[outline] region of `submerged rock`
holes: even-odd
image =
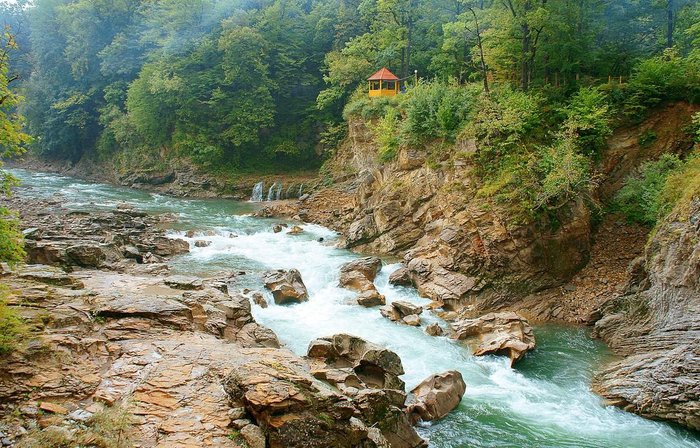
[[[304,232],[304,231],[302,227],[294,225],[287,233],[287,234],[292,235],[296,235],[300,234]]]
[[[460,372],[454,371],[448,371],[443,373],[430,376],[424,380],[412,390],[408,402],[407,412],[411,417],[414,423],[420,420],[425,421],[432,421],[442,418],[458,406],[466,389],[466,385]]]
[[[299,271],[295,269],[283,270],[268,271],[264,273],[262,279],[265,287],[271,291],[276,304],[280,305],[290,303],[300,303],[308,300],[308,292],[303,282]]]
[[[509,357],[512,365],[523,357],[526,352],[535,348],[535,340],[532,328],[526,319],[513,312],[505,312],[501,313],[490,313],[475,319],[463,319],[452,323],[455,339],[465,340],[475,346],[473,354],[477,356],[492,354],[497,355],[504,355]]]

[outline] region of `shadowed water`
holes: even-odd
[[[650,421],[603,404],[601,399],[589,390],[592,372],[610,355],[603,345],[589,338],[585,329],[549,325],[535,328],[538,348],[512,370],[504,357],[473,357],[467,348],[444,337],[435,338],[424,334],[422,329],[395,324],[382,317],[377,309],[366,309],[353,303],[354,293],[337,287],[340,266],[358,255],[333,247],[334,232],[319,226],[305,225],[303,235],[292,236],[272,231],[273,220],[256,218],[246,215],[256,208],[252,204],[221,200],[187,200],[78,181],[71,178],[14,170],[14,174],[24,182],[25,194],[46,198],[55,197],[66,207],[83,210],[111,209],[120,202],[127,202],[145,211],[176,213],[181,221],[171,230],[171,235],[183,238],[186,230],[202,231],[190,240],[192,252],[171,261],[173,271],[193,275],[205,275],[224,270],[246,270],[249,274],[239,277],[238,286],[261,289],[260,273],[267,269],[298,268],[311,295],[308,302],[290,306],[276,306],[266,292],[270,305],[266,310],[255,305],[253,310],[257,320],[273,329],[289,348],[302,356],[313,338],[344,332],[351,333],[394,350],[402,359],[406,373],[403,377],[409,389],[432,373],[455,369],[461,372],[467,384],[467,391],[458,409],[441,421],[420,428],[420,432],[435,448],[482,447],[700,447],[698,435],[662,422]],[[405,300],[419,304],[428,303],[412,289],[388,285],[388,277],[398,264],[385,265],[376,282],[378,288],[388,301]],[[424,325],[441,320],[425,311],[422,316]],[[194,240],[210,240],[211,246],[194,248]],[[205,236],[206,230],[213,230],[215,235]]]

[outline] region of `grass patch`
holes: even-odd
[[[5,356],[19,348],[27,335],[28,331],[25,323],[18,313],[16,309],[8,306],[6,302],[6,298],[8,293],[7,287],[0,285],[0,356]]]
[[[82,426],[75,433],[57,426],[49,427],[45,429],[36,429],[29,432],[17,443],[17,448],[65,448],[88,447],[111,448],[132,448],[132,414],[123,406],[113,406],[95,414]]]

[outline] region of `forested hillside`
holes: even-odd
[[[528,117],[512,116],[513,124],[523,129],[553,122],[567,114],[565,104],[580,85],[608,85],[613,101],[625,102],[626,117],[639,120],[645,108],[667,99],[697,99],[698,93],[698,42],[700,38],[700,6],[692,0],[603,0],[585,1],[551,0],[309,0],[196,0],[138,1],[40,0],[2,6],[2,19],[16,35],[19,46],[13,53],[13,71],[22,77],[15,85],[27,99],[22,109],[34,139],[33,150],[46,157],[76,161],[85,156],[129,164],[156,164],[186,158],[207,170],[228,171],[277,168],[292,169],[317,167],[344,136],[341,112],[354,90],[364,91],[366,77],[384,65],[406,80],[409,92],[416,80],[452,85],[437,113],[444,129],[438,131],[423,117],[417,116],[415,126],[440,137],[458,132],[471,113],[464,105],[479,89],[496,90],[493,101],[516,101],[535,115]],[[597,93],[577,94],[574,103],[597,100]],[[510,96],[506,91],[537,91],[535,95]],[[605,130],[591,138],[598,146]]]

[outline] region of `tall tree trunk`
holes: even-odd
[[[482,40],[480,31],[480,27],[477,16],[473,8],[469,7],[469,9],[473,16],[475,24],[475,28],[477,40],[477,45],[479,50],[480,62],[481,70],[483,79],[484,91],[489,94],[489,86],[487,72],[484,55],[483,48]]]
[[[522,36],[521,43],[520,86],[523,91],[528,90],[529,84],[529,65],[530,57],[531,53],[530,48],[531,39],[530,32],[530,27],[526,22],[521,25]]]
[[[667,3],[667,48],[673,47],[673,41],[674,19],[673,9],[674,7],[674,0],[668,0]]]
[[[406,57],[406,64],[405,73],[403,73],[402,78],[408,77],[408,71],[410,68],[411,58],[412,36],[412,31],[413,27],[412,20],[409,20],[407,30],[407,34]]]

